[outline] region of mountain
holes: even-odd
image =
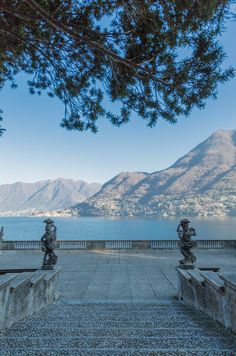
[[[40,181],[35,183],[25,183],[19,182],[12,184],[8,184],[0,185],[0,212],[11,212],[35,210],[41,210],[46,211],[51,210],[68,208],[75,204],[84,200],[94,194],[100,189],[101,185],[97,183],[87,183],[81,180],[76,181],[68,179],[59,178],[55,180]]]
[[[214,133],[207,139],[194,148],[188,153],[177,161],[170,167],[164,170],[151,173],[139,173],[124,172],[119,174],[111,180],[103,185],[100,191],[82,203],[75,206],[73,210],[80,215],[140,215],[155,214],[160,216],[179,215],[187,214],[192,215],[231,215],[236,213],[236,130],[219,130]]]

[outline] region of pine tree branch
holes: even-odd
[[[59,67],[55,65],[55,64],[47,54],[40,48],[32,43],[31,42],[31,46],[35,48],[35,50],[39,52],[52,66],[52,67],[56,68],[57,71],[64,77],[63,73],[61,72]],[[2,28],[0,28],[0,33],[2,33],[5,35],[9,35],[16,39],[25,44],[28,44],[27,40],[26,40],[17,34],[12,31],[8,29]],[[48,71],[48,75],[49,74],[52,81],[52,77],[50,73],[50,71]]]
[[[6,5],[5,2],[0,0],[0,10],[16,17],[24,21],[26,21],[28,22],[36,20],[38,18],[35,16],[31,16],[29,17],[24,15],[18,11],[14,10],[13,8]]]
[[[104,55],[105,54],[113,58],[114,61],[122,64],[133,71],[134,71],[135,75],[141,79],[145,79],[145,77],[152,78],[154,73],[143,68],[138,64],[129,61],[123,58],[114,52],[106,48],[97,42],[90,39],[82,35],[75,30],[70,29],[62,23],[58,21],[52,16],[45,11],[35,0],[24,0],[25,4],[26,3],[53,27],[57,30],[63,31],[65,33],[75,40],[87,44],[90,48],[99,52]],[[154,79],[163,84],[170,86],[171,84],[159,78]]]

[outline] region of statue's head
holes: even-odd
[[[43,222],[47,224],[54,224],[54,221],[52,219],[48,218],[43,221]]]
[[[184,218],[185,219],[181,219],[180,224],[183,226],[187,226],[190,222],[188,219]]]

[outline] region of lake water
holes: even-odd
[[[87,217],[81,217],[59,218],[53,218],[58,229],[57,240],[159,240],[177,239],[176,229],[179,222],[179,218],[169,219],[139,218],[123,218],[115,217],[109,218]],[[39,240],[44,232],[45,225],[42,217],[0,217],[0,226],[4,226],[4,240]],[[219,240],[222,239],[231,240],[236,239],[236,218],[230,217],[225,218],[191,218],[192,226],[196,228],[197,238],[202,240],[207,239],[211,240],[215,239]]]

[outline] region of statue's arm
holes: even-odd
[[[183,229],[180,227],[178,227],[177,232],[179,239],[182,239],[183,235]]]
[[[44,242],[46,238],[46,234],[44,234],[41,238],[40,240],[43,242]]]
[[[52,230],[53,240],[55,241],[57,236],[56,235],[57,231],[57,227],[54,225],[52,225]]]

